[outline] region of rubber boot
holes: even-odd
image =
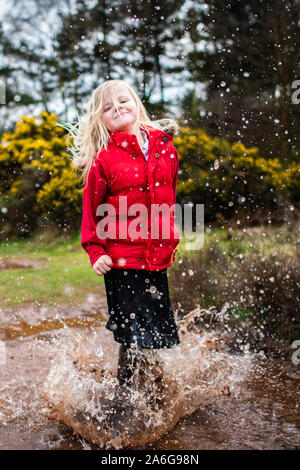
[[[118,370],[117,377],[120,385],[132,386],[132,377],[138,361],[137,353],[135,351],[123,344],[121,344],[119,350]]]

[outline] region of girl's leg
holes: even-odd
[[[125,345],[121,343],[119,351],[118,373],[117,377],[121,386],[125,385],[129,387],[133,387],[133,377],[134,371],[138,366],[139,368],[137,380],[135,386],[146,395],[147,401],[149,403],[153,410],[157,410],[157,406],[161,405],[164,399],[165,390],[165,386],[163,378],[163,370],[159,360],[155,356],[155,350],[148,358],[143,355],[143,350],[135,348],[129,348]],[[151,374],[149,377],[149,371]]]
[[[118,372],[117,375],[120,385],[124,385],[131,386],[132,384],[132,378],[133,374],[138,362],[138,353],[135,349],[129,348],[125,345],[121,343],[119,350]]]

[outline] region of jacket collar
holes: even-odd
[[[173,136],[162,131],[158,129],[148,126],[144,128],[141,125],[140,129],[145,131],[147,134],[149,143],[148,152],[148,159],[150,166],[152,160],[151,155],[156,152],[160,154],[161,147],[160,143],[165,143],[170,139],[171,141]],[[110,139],[111,137],[110,144],[120,148],[124,150],[130,154],[136,153],[139,146],[137,138],[135,134],[131,134],[127,132],[121,131],[115,132],[109,131]],[[155,164],[157,163],[157,159],[155,157]]]
[[[121,131],[109,131],[109,135],[112,140],[119,145],[125,149],[128,147],[128,144],[133,145],[137,142],[137,138],[136,138],[135,134],[131,134],[127,132]],[[163,131],[150,126],[143,127],[139,127],[146,132],[149,140],[149,147],[157,138],[165,136],[172,141],[173,135],[167,133]]]

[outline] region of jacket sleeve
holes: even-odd
[[[100,256],[107,254],[105,249],[106,245],[106,239],[99,238],[96,232],[96,228],[100,218],[96,213],[98,207],[103,201],[107,193],[107,180],[106,180],[99,160],[95,160],[88,174],[85,179],[83,193],[83,209],[81,231],[81,247],[88,253],[92,267]]]

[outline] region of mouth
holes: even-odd
[[[130,113],[128,112],[120,112],[121,117],[124,113],[125,114]],[[119,115],[117,115],[114,119],[120,118],[119,117]]]

